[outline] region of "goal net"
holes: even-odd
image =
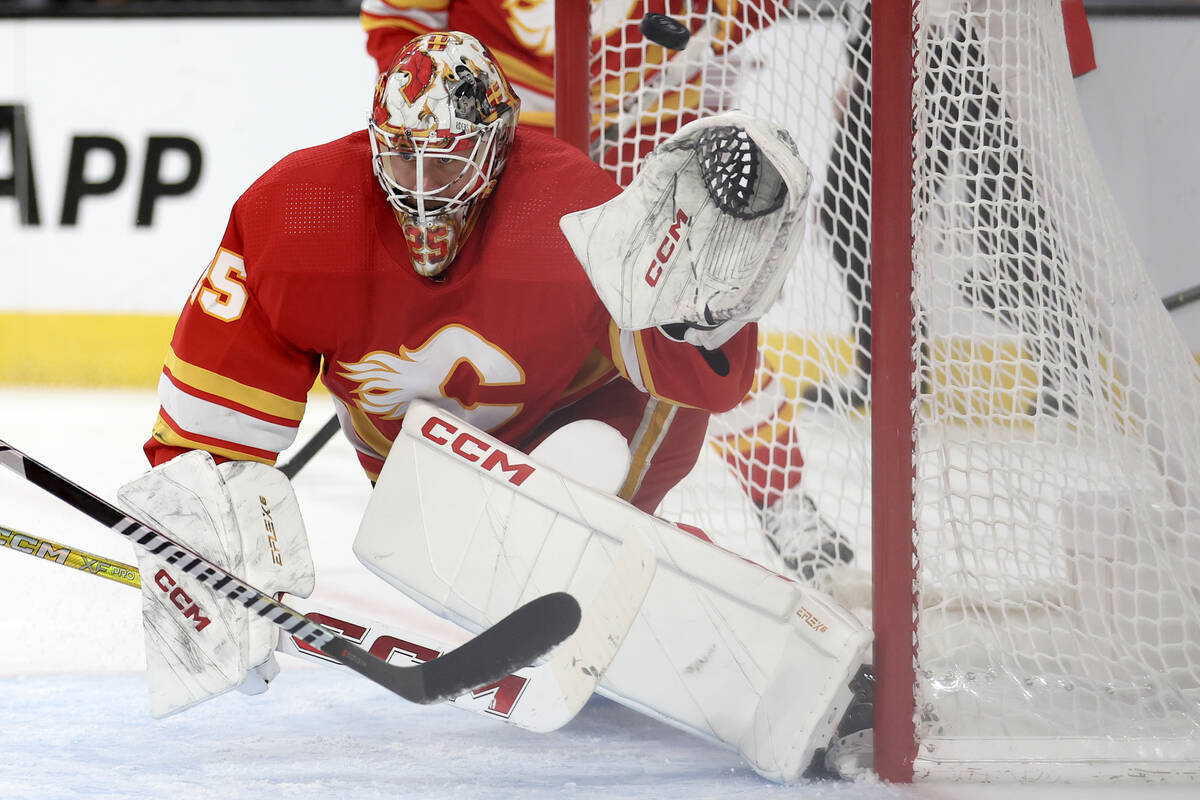
[[[1073,86],[1060,0],[932,0],[886,4],[897,25],[857,2],[806,0],[647,0],[629,5],[602,0],[560,11],[558,50],[582,33],[593,38],[577,66],[559,63],[560,122],[582,121],[577,139],[624,184],[649,149],[694,116],[738,107],[786,127],[814,175],[805,241],[780,300],[761,324],[761,362],[754,389],[738,409],[714,418],[702,461],[659,511],[663,516],[702,526],[719,543],[828,591],[863,615],[875,614],[877,675],[876,769],[886,777],[1047,778],[1187,776],[1200,770],[1200,368],[1172,324],[1121,222],[1090,146]],[[644,12],[668,12],[693,32],[685,49],[669,51],[642,38],[636,23]],[[888,53],[902,60],[874,85],[873,67]]]

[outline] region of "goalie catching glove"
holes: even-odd
[[[786,131],[739,112],[728,112],[687,124],[647,157],[637,177],[621,195],[597,207],[563,216],[559,225],[610,315],[622,330],[660,327],[666,335],[712,351],[728,341],[745,323],[759,319],[777,299],[803,237],[804,215],[811,177]]]
[[[314,569],[300,512],[291,484],[283,473],[265,464],[241,461],[216,464],[208,452],[191,451],[155,468],[118,490],[119,502],[127,512],[168,533],[201,555],[268,593],[287,593],[307,598],[314,587]],[[136,553],[142,578],[143,616],[151,713],[155,717],[165,717],[236,687],[247,694],[260,694],[280,671],[273,655],[278,632],[272,622],[223,597],[217,590],[140,547]]]

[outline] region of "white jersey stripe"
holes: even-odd
[[[628,378],[639,391],[649,393],[641,375],[642,365],[638,352],[636,336],[634,331],[622,330],[619,333],[619,343],[621,354],[621,358],[628,373]]]
[[[296,439],[297,427],[268,422],[213,402],[195,397],[181,390],[163,373],[160,377],[158,385],[159,400],[166,413],[187,433],[223,440],[234,444],[277,453],[287,448]]]

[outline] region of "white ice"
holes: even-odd
[[[280,655],[283,671],[267,694],[251,698],[233,692],[164,721],[148,716],[137,590],[6,550],[0,561],[0,798],[307,798],[368,800],[372,798],[713,798],[774,797],[948,800],[952,798],[1068,798],[1086,792],[1090,799],[1194,797],[1195,786],[987,786],[822,782],[783,787],[763,781],[736,755],[609,702],[595,698],[574,722],[554,734],[532,734],[446,706],[422,707],[408,704],[353,673],[313,666]],[[141,450],[158,405],[152,392],[36,389],[0,389],[0,438],[110,501],[118,486],[147,468]],[[319,581],[312,603],[354,609],[376,619],[408,619],[422,612],[360,566],[349,549],[369,488],[348,447],[339,437],[322,451],[294,480],[311,536]],[[129,563],[135,560],[129,543],[7,471],[0,470],[0,525]],[[319,396],[312,403],[297,442],[307,441],[331,411]]]

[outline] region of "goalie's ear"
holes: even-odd
[[[729,112],[689,123],[647,156],[637,177],[621,195],[594,208],[563,216],[559,225],[610,315],[621,329],[636,330],[677,323],[712,331],[703,341],[686,340],[711,349],[719,346],[746,322],[759,319],[777,298],[803,237],[804,215],[811,177],[786,131],[739,112]]]

